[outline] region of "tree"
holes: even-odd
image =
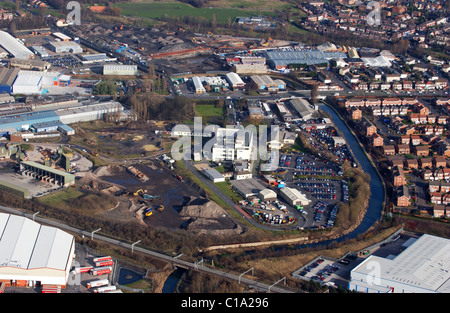
[[[314,105],[316,105],[318,101],[319,92],[318,91],[318,85],[314,84],[311,90],[311,103]]]

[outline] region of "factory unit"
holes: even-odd
[[[69,53],[78,54],[83,53],[83,49],[79,44],[72,41],[57,41],[55,42],[50,42],[49,45],[52,51],[58,53]]]
[[[12,58],[9,61],[10,66],[13,67],[25,70],[42,71],[46,71],[51,68],[51,64],[48,62],[43,61],[39,60],[28,60]]]
[[[198,76],[194,76],[193,78],[192,76],[192,80],[194,87],[195,93],[197,94],[201,94],[206,92],[206,90],[203,85],[201,80]]]
[[[20,163],[20,171],[23,176],[27,176],[35,178],[41,181],[54,184],[63,187],[67,187],[75,183],[75,176],[69,173],[55,169],[51,167],[40,164],[35,162],[28,161],[24,161]]]
[[[0,45],[13,57],[19,59],[30,59],[34,57],[34,53],[27,48],[20,40],[14,37],[8,33],[4,31],[0,31]]]
[[[25,70],[21,70],[18,74],[17,78],[13,85],[12,92],[14,94],[22,94],[27,95],[40,94],[46,91],[45,87],[46,88],[58,86],[66,86],[70,85],[71,81],[71,76],[62,74],[58,72],[29,71]]]
[[[291,188],[285,187],[281,189],[280,190],[280,194],[286,202],[292,206],[299,205],[305,206],[310,204],[312,202],[305,195],[298,190],[294,188]]]
[[[100,103],[76,106],[76,107],[42,111],[30,112],[23,113],[0,117],[0,136],[6,136],[10,133],[13,133],[19,131],[27,131],[32,130],[32,125],[50,125],[59,122],[58,130],[64,125],[82,122],[104,119],[106,114],[116,114],[118,119],[126,118],[126,116],[123,112],[123,106],[118,102],[110,101],[108,102]],[[72,128],[61,128],[65,131],[69,134],[73,132]],[[42,131],[42,127],[36,128]]]
[[[138,74],[138,70],[137,65],[123,65],[111,64],[109,65],[104,65],[103,68],[103,75],[109,75],[128,76],[134,76]]]
[[[345,53],[337,51],[323,51],[312,49],[313,50],[289,51],[264,51],[263,53],[267,61],[268,65],[277,70],[286,69],[291,64],[313,65],[318,64],[327,64],[330,60],[338,58],[346,58],[347,56]]]
[[[261,191],[265,189],[266,189],[266,187],[260,183],[260,182],[253,178],[249,178],[251,179],[235,180],[231,180],[230,183],[231,183],[234,190],[243,197],[243,198],[248,199],[249,197],[258,196]]]
[[[215,183],[220,182],[225,182],[225,178],[221,173],[216,170],[211,168],[207,168],[202,171],[202,173],[212,181]]]
[[[251,85],[256,87],[256,89],[261,90],[266,90],[270,92],[277,92],[280,90],[285,90],[286,88],[286,84],[281,80],[280,79],[274,80],[268,75],[253,75],[249,78],[251,78]]]
[[[297,113],[303,121],[307,121],[311,119],[312,119],[313,115],[315,112],[308,100],[303,98],[296,98],[289,100],[290,105]]]
[[[75,241],[73,236],[59,229],[53,227],[42,225],[22,216],[0,213],[0,255],[0,283],[6,286],[28,287],[43,286],[57,286],[62,289],[66,286],[69,276],[75,252]]]
[[[246,88],[245,87],[245,83],[244,83],[239,75],[235,73],[231,72],[227,74],[226,73],[226,78],[230,85],[233,90]]]
[[[12,87],[15,80],[19,72],[19,69],[11,68],[0,68],[0,94],[5,93],[11,94],[12,92]]]
[[[350,281],[348,285],[349,290],[366,293],[450,293],[450,275],[448,269],[450,266],[450,240],[446,238],[425,234],[417,239],[411,238],[402,245],[403,250],[400,254],[383,257],[372,255],[368,257],[351,271],[350,276]]]

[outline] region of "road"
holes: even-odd
[[[70,233],[81,235],[97,240],[103,241],[116,246],[119,247],[146,254],[156,259],[168,262],[175,266],[195,270],[227,279],[240,282],[242,284],[252,286],[256,289],[263,291],[268,291],[276,293],[295,293],[296,291],[291,290],[277,286],[272,286],[249,278],[228,272],[220,271],[216,269],[207,267],[200,264],[189,262],[147,249],[142,248],[136,245],[113,239],[100,235],[99,234],[78,229],[56,221],[46,219],[35,215],[34,217],[34,221],[64,230]],[[23,216],[30,219],[33,219],[33,215],[10,208],[4,206],[0,206],[0,211],[6,212],[12,214]]]

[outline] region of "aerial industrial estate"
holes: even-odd
[[[0,16],[0,293],[401,293],[450,293],[450,226],[450,176],[449,17],[449,1],[297,1],[275,0],[255,10],[253,0],[244,1],[238,8],[232,1],[129,2],[120,1],[104,6],[81,0],[72,12],[60,1],[30,1],[1,2]]]

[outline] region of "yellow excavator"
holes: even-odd
[[[134,194],[136,196],[138,196],[140,192],[144,193],[144,190],[142,189],[137,190]]]

